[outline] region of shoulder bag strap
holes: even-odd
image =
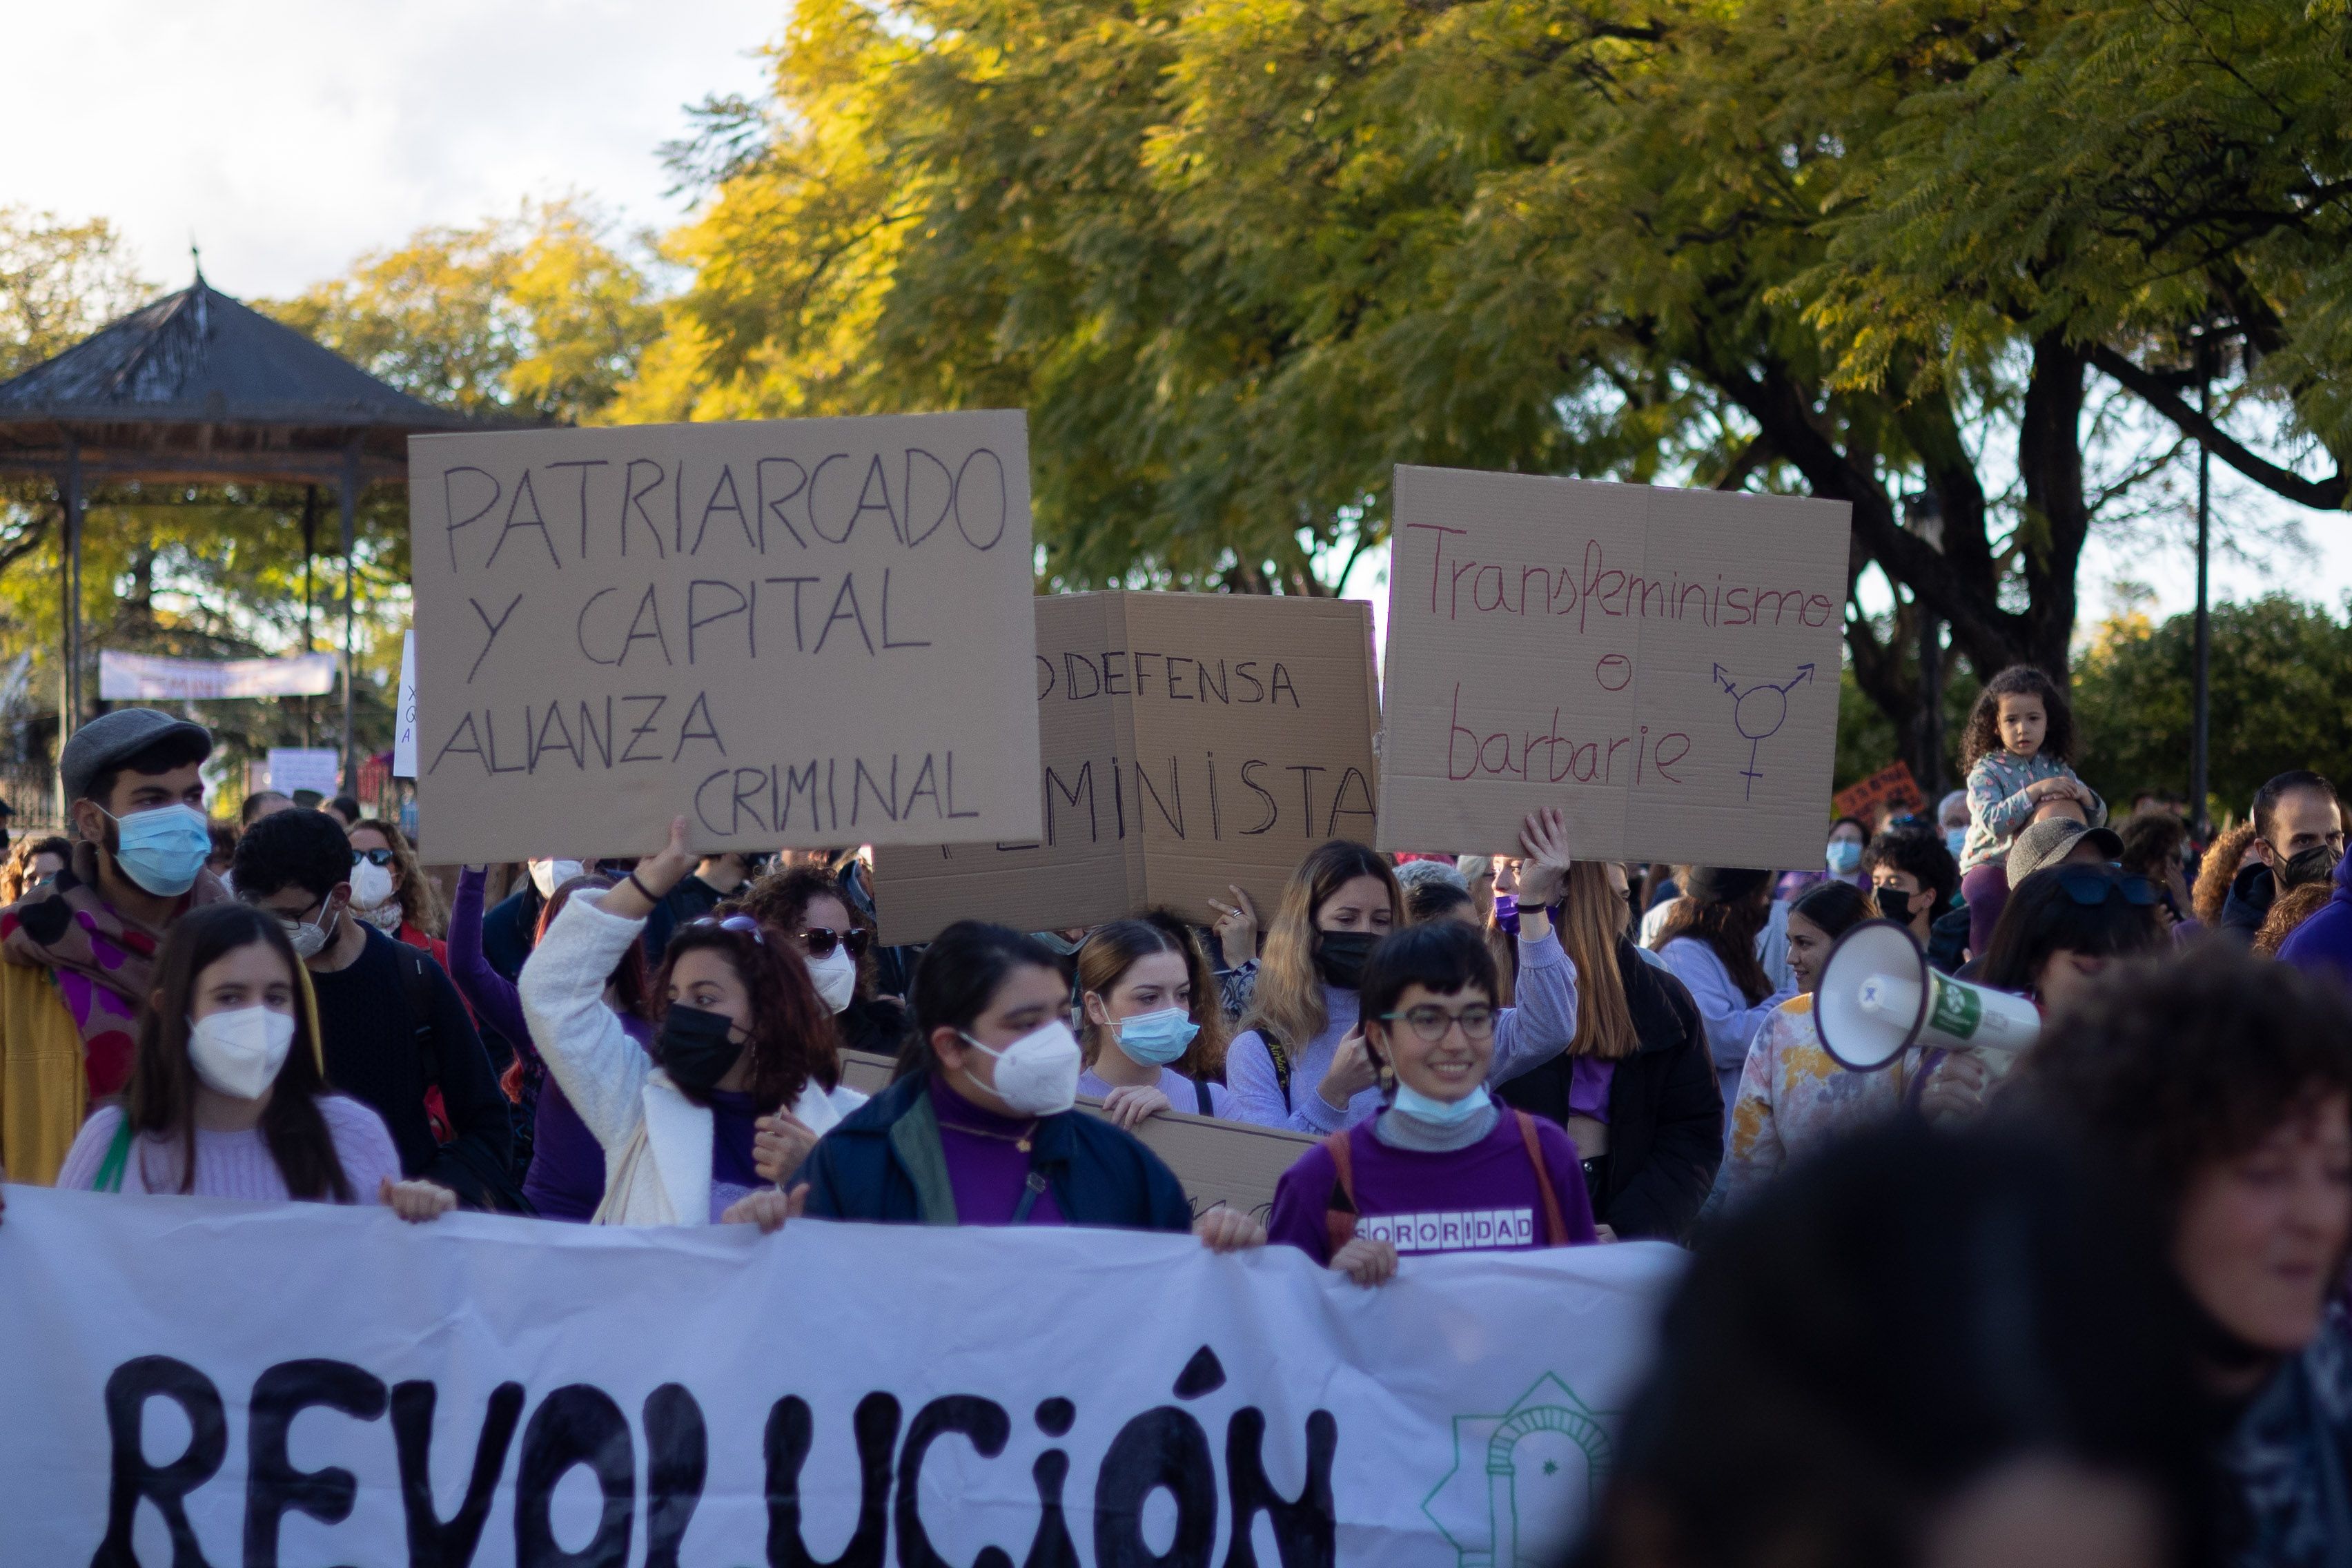
[[[1355,1237],[1360,1217],[1352,1181],[1352,1153],[1349,1131],[1343,1130],[1327,1136],[1321,1142],[1334,1163],[1337,1179],[1334,1195],[1346,1205],[1345,1209],[1333,1203],[1327,1206],[1327,1231],[1328,1252],[1335,1254]]]
[[[1515,1116],[1532,1165],[1544,1208],[1547,1247],[1568,1246],[1569,1238],[1563,1213],[1542,1152],[1535,1119],[1525,1110],[1514,1110]]]
[[[126,1106],[122,1110],[115,1131],[90,1189],[95,1192],[120,1193],[135,1136]]]
[[[1269,1025],[1260,1025],[1260,1035],[1275,1070],[1286,1112],[1293,1110],[1291,1087],[1292,1072],[1291,1062],[1286,1049]]]
[[[1207,1078],[1195,1078],[1194,1084],[1196,1098],[1196,1113],[1203,1117],[1210,1117],[1213,1115],[1213,1102]]]

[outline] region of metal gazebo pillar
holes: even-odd
[[[82,488],[79,439],[69,434],[67,438],[67,460],[60,488],[63,532],[60,541],[61,647],[59,749],[79,726],[82,714],[80,591]],[[68,804],[59,799],[60,816]]]
[[[343,647],[342,770],[343,793],[356,795],[358,786],[357,754],[354,730],[355,700],[355,504],[359,483],[359,437],[355,434],[344,446],[339,485],[342,551],[345,567],[344,596],[345,602]]]

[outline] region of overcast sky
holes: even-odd
[[[11,82],[0,103],[0,203],[111,219],[131,240],[147,278],[174,287],[187,279],[189,238],[201,242],[208,279],[233,296],[282,296],[346,269],[361,253],[395,245],[425,225],[462,225],[512,212],[524,197],[583,193],[629,228],[667,226],[680,216],[656,149],[686,130],[684,106],[715,91],[758,92],[763,75],[754,51],[781,33],[788,0],[108,0],[15,7],[10,17]],[[2280,584],[2334,604],[2352,584],[2352,518],[2304,514],[2315,558],[2273,549],[2260,564],[2224,560],[2216,566],[2217,596],[2246,596]],[[2167,613],[2193,602],[2192,557],[2179,543],[2145,537],[2094,544],[2083,562],[2084,624],[2105,611],[2107,584],[2126,577],[2151,584]],[[2223,505],[2283,517],[2289,510],[2226,486]],[[1366,561],[1350,589],[1375,593],[1379,561]]]

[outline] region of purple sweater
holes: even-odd
[[[2283,942],[2277,958],[2306,972],[2331,976],[2340,983],[2352,984],[2352,856],[2347,856],[2337,862],[2330,900],[2305,920]]]
[[[1446,1152],[1394,1148],[1378,1139],[1373,1121],[1349,1129],[1359,1237],[1391,1240],[1401,1256],[1446,1251],[1531,1249],[1544,1246],[1545,1218],[1541,1195],[1516,1116],[1506,1107],[1494,1130],[1475,1145]],[[1292,1245],[1325,1265],[1331,1259],[1327,1212],[1334,1206],[1339,1172],[1328,1147],[1319,1144],[1305,1152],[1278,1181],[1268,1223],[1269,1241]],[[1538,1142],[1571,1245],[1595,1240],[1588,1194],[1576,1148],[1558,1125],[1538,1119]]]
[[[284,1179],[259,1128],[238,1131],[196,1131],[193,1195],[280,1202],[292,1201]],[[399,1160],[384,1123],[370,1107],[343,1095],[324,1092],[316,1101],[356,1205],[376,1205],[383,1179],[403,1180]],[[93,1111],[73,1143],[55,1184],[62,1189],[88,1190],[92,1186],[120,1128],[123,1112],[119,1106],[104,1105]],[[178,1193],[181,1177],[178,1141],[142,1133],[133,1139],[120,1188],[124,1194]]]
[[[606,1175],[604,1152],[551,1074],[545,1074],[539,1091],[531,1160],[522,1187],[541,1217],[584,1222],[591,1217],[604,1196]],[[486,872],[470,868],[461,870],[450,918],[447,942],[450,977],[481,1020],[503,1035],[525,1061],[544,1070],[541,1055],[530,1036],[515,984],[489,964],[482,950]],[[622,1026],[643,1047],[651,1042],[652,1026],[640,1019],[624,1016]]]
[[[1032,1121],[1008,1119],[981,1108],[948,1089],[935,1074],[929,1085],[959,1225],[1002,1226],[1009,1224],[1022,1196],[1029,1173],[1032,1156],[1019,1148],[1018,1139]],[[1066,1223],[1050,1190],[1038,1194],[1024,1224],[1060,1225]]]

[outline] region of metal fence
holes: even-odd
[[[0,764],[0,801],[5,801],[14,813],[5,820],[12,834],[64,832],[65,828],[57,803],[56,775],[53,765],[42,763]]]

